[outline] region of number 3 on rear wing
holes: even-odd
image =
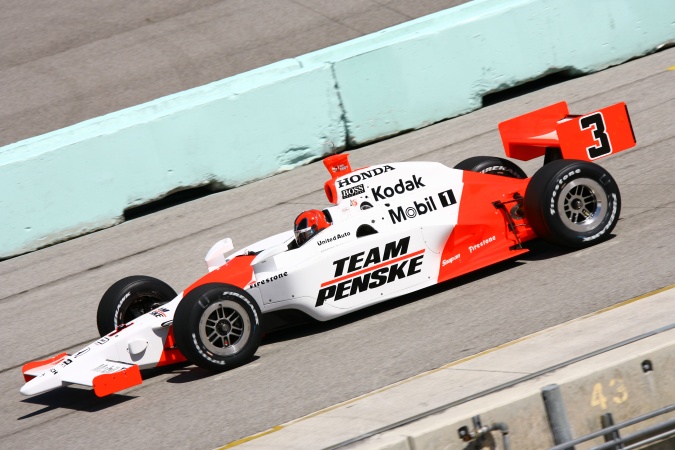
[[[557,158],[592,161],[633,147],[636,142],[626,105],[622,102],[584,115],[569,115],[567,102],[560,102],[500,123],[499,128],[506,155],[514,159],[529,160],[546,154],[548,148],[558,152]]]

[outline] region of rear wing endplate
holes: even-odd
[[[592,161],[632,148],[636,142],[626,105],[622,102],[584,115],[570,115],[566,102],[560,102],[500,123],[499,129],[507,157],[522,160],[529,160],[546,154],[547,148],[559,149],[562,158]]]

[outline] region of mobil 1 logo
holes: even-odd
[[[421,202],[414,201],[412,206],[405,207],[403,206],[399,206],[388,210],[392,222],[394,225],[403,221],[427,214],[438,210],[435,198],[437,196],[441,208],[443,208],[456,204],[457,202],[452,189],[450,189],[439,193],[435,196],[425,197]]]

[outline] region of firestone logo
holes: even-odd
[[[471,253],[496,240],[496,236],[492,236],[485,239],[475,245],[470,245],[468,248],[470,252]]]
[[[258,287],[265,284],[270,283],[279,279],[287,276],[289,272],[283,272],[262,280],[250,285],[251,289],[252,288]]]
[[[378,167],[350,175],[349,177],[342,178],[338,180],[338,187],[341,188],[348,186],[354,183],[357,183],[365,179],[380,175],[390,171],[395,170],[395,168],[389,165],[384,165],[386,166]]]

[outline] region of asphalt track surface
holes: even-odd
[[[0,109],[0,146],[24,139],[161,97],[342,42],[463,3],[468,0],[148,0],[140,2],[109,0],[71,0],[55,2],[40,0],[3,0],[0,15]]]
[[[600,162],[616,177],[623,196],[623,210],[612,240],[584,250],[570,252],[539,242],[523,257],[331,322],[300,327],[272,335],[257,352],[255,360],[246,366],[217,375],[189,365],[147,374],[144,384],[107,398],[97,398],[90,390],[70,387],[28,398],[19,395],[22,379],[19,368],[24,362],[78,349],[96,339],[95,312],[101,293],[117,279],[137,272],[158,277],[180,290],[205,273],[203,256],[213,242],[227,236],[239,247],[290,227],[298,211],[327,204],[321,189],[328,173],[320,162],[245,186],[190,202],[102,231],[0,263],[0,448],[111,448],[121,446],[140,448],[214,448],[495,346],[671,284],[675,282],[674,208],[675,72],[675,49],[669,49],[604,71],[560,83],[486,107],[479,111],[350,152],[354,167],[401,160],[435,160],[451,165],[476,154],[502,155],[497,129],[497,122],[566,98],[573,112],[585,112],[620,101],[628,103],[639,146]],[[535,160],[521,165],[531,174],[542,161]]]

